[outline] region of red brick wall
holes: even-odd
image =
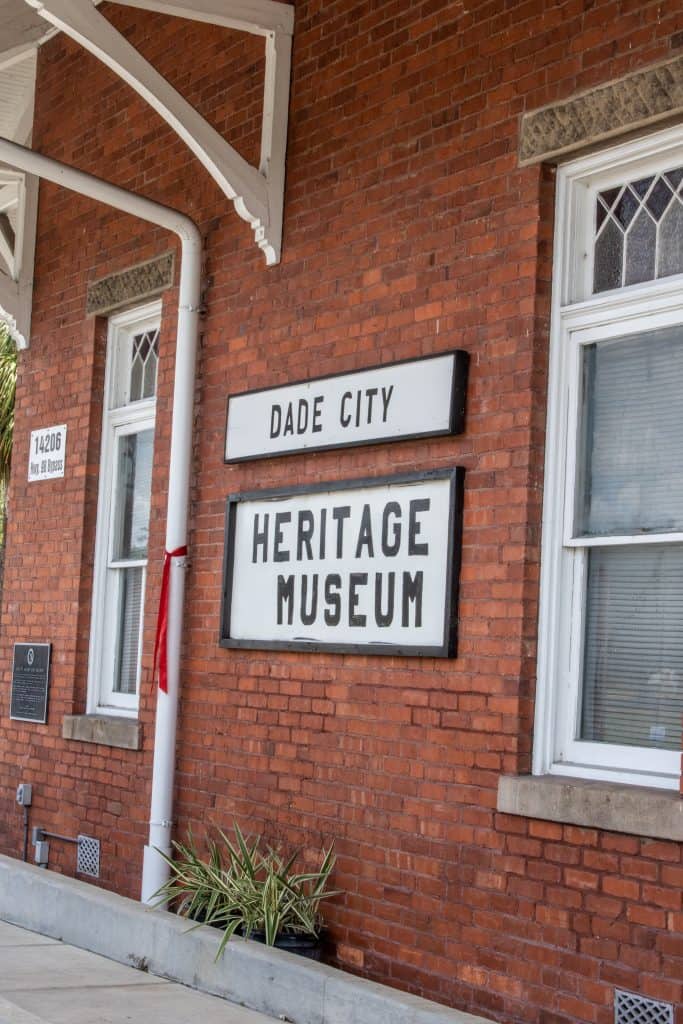
[[[556,1024],[576,1020],[609,1024],[614,985],[680,1003],[683,968],[681,846],[496,814],[498,774],[529,770],[532,728],[553,188],[553,172],[516,166],[519,115],[530,109],[670,56],[677,11],[649,1],[495,2],[303,0],[297,3],[282,263],[268,271],[247,226],[165,123],[105,68],[61,36],[41,50],[34,147],[188,212],[206,232],[206,316],[199,364],[177,803],[178,832],[233,822],[314,850],[334,838],[339,858],[336,882],[346,893],[328,912],[339,963],[372,977],[499,1020]],[[48,726],[0,721],[0,850],[20,852],[20,817],[12,795],[19,780],[34,782],[33,823],[64,832],[84,831],[102,838],[102,884],[137,897],[148,810],[153,720],[152,645],[164,532],[175,292],[165,294],[141,716],[145,749],[138,753],[60,740],[62,716],[84,710],[106,323],[84,317],[86,283],[160,253],[173,244],[164,233],[49,185],[41,188],[32,342],[21,361],[0,658],[6,709],[14,639],[50,639],[55,647]],[[467,466],[458,660],[452,661],[221,650],[217,645],[225,496],[239,490],[455,465]],[[453,348],[471,352],[467,429],[461,437],[296,456],[225,468],[222,461],[226,394]],[[260,39],[106,5],[105,13],[247,158],[257,159],[262,65]],[[30,429],[67,422],[67,472],[64,480],[27,485],[25,469]],[[74,849],[51,845],[51,867],[73,873]]]

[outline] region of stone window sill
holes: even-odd
[[[92,743],[132,750],[139,750],[141,746],[142,733],[139,721],[131,718],[94,714],[92,715],[66,715],[63,720],[62,733],[63,738],[76,741]]]
[[[683,800],[678,792],[560,776],[502,776],[499,780],[497,802],[497,810],[503,813],[665,840],[683,841]]]

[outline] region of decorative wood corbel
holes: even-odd
[[[125,5],[237,29],[264,36],[266,41],[266,59],[260,166],[256,168],[249,164],[138,52],[92,5],[81,0],[25,0],[48,22],[75,40],[104,63],[133,88],[165,119],[203,164],[226,195],[232,200],[239,215],[250,224],[269,266],[280,262],[281,247],[287,123],[294,10],[289,5],[271,0],[197,0],[196,5],[180,0],[117,0]]]

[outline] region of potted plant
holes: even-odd
[[[222,846],[210,839],[208,843],[208,859],[199,855],[191,835],[186,843],[173,842],[177,857],[173,859],[159,851],[171,868],[171,876],[155,895],[159,904],[171,902],[179,913],[201,924],[211,925],[224,931],[216,959],[222,954],[229,939],[235,934],[320,960],[322,927],[320,903],[338,893],[327,888],[335,862],[332,848],[323,852],[319,867],[312,871],[296,871],[301,851],[297,850],[286,858],[270,845],[262,849],[260,838],[247,841],[237,823],[234,823],[234,841],[220,831]]]

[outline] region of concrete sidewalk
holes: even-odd
[[[0,1024],[274,1024],[273,1018],[213,996],[207,995],[83,950],[0,921]]]

